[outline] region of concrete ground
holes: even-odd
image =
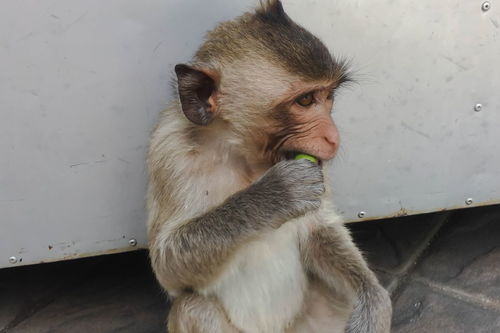
[[[354,237],[383,283],[391,291],[394,307],[393,332],[457,333],[461,332],[488,333],[500,332],[500,205],[445,213],[431,214],[355,224],[350,225]],[[150,269],[146,252],[140,252],[105,256],[66,262],[0,270],[0,333],[60,333],[64,332],[81,333],[143,333],[164,332],[164,323],[168,306],[167,299],[155,281]]]

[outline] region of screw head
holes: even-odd
[[[17,263],[18,260],[17,259],[15,256],[11,256],[10,258],[9,256],[9,263],[13,264]]]
[[[473,199],[471,198],[467,198],[465,202],[467,205],[471,205],[473,203]]]
[[[489,1],[486,1],[482,3],[481,9],[484,11],[488,11],[491,7],[491,5]]]
[[[129,241],[129,245],[134,247],[135,245],[136,247],[137,243],[136,239],[130,239]]]
[[[478,112],[482,110],[482,104],[479,103],[475,105],[474,108],[475,111]]]
[[[366,212],[365,211],[361,211],[358,213],[358,217],[360,218],[364,218],[366,216]]]

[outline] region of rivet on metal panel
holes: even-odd
[[[137,243],[136,239],[130,239],[129,242],[130,246],[136,246],[137,244]]]
[[[364,218],[366,216],[366,212],[364,211],[362,211],[358,213],[358,217],[360,218]]]
[[[488,1],[484,1],[481,7],[481,9],[484,11],[488,11],[491,7],[490,2]]]
[[[467,198],[465,202],[467,205],[471,205],[473,203],[473,199],[471,198]]]
[[[482,110],[482,104],[479,103],[475,105],[474,108],[475,111],[478,112]]]
[[[15,256],[11,256],[9,259],[9,263],[13,264],[17,263],[18,260],[17,259]]]

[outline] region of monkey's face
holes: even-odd
[[[300,81],[294,84],[296,88],[289,92],[283,101],[279,103],[277,107],[272,110],[272,117],[275,121],[268,134],[266,149],[275,161],[294,158],[297,153],[304,153],[315,156],[321,161],[327,161],[334,157],[338,149],[340,142],[339,134],[331,115],[333,104],[333,95],[336,83],[308,84]]]
[[[213,120],[226,123],[242,144],[239,151],[245,151],[250,159],[273,164],[283,159],[292,158],[298,153],[313,155],[322,162],[334,157],[339,145],[339,135],[331,116],[333,93],[342,83],[349,80],[345,64],[336,60],[321,41],[289,18],[278,0],[266,1],[255,13],[248,13],[235,20],[222,23],[208,34],[208,40],[198,49],[193,66],[177,65],[178,90],[183,112],[190,121],[199,126],[209,126]]]
[[[258,127],[250,130],[260,135],[253,139],[261,144],[263,155],[274,164],[284,159],[293,159],[299,152],[314,156],[321,161],[327,161],[334,157],[338,149],[340,142],[339,134],[331,115],[334,99],[334,92],[338,85],[337,81],[328,81],[308,82],[295,76],[283,81],[274,80],[274,86],[287,87],[276,96],[272,97],[272,104],[266,109],[265,105],[261,106],[259,120],[257,121]]]
[[[255,161],[257,159],[274,164],[284,159],[290,159],[300,152],[315,156],[319,161],[327,161],[334,157],[338,149],[340,141],[338,132],[331,115],[334,99],[334,93],[341,82],[335,78],[331,79],[309,80],[299,75],[287,71],[278,65],[264,59],[253,58],[231,66],[227,66],[223,69],[215,103],[217,107],[217,117],[223,119],[233,127],[243,143],[249,158]],[[244,62],[252,62],[253,67],[247,68]],[[259,67],[260,71],[254,69]]]

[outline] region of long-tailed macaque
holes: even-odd
[[[167,322],[169,333],[263,332],[390,332],[391,300],[352,241],[348,232],[330,206],[328,182],[324,180],[323,168],[334,157],[339,145],[339,136],[331,116],[335,92],[348,78],[346,66],[333,58],[322,42],[288,17],[279,0],[264,1],[256,10],[219,25],[210,32],[190,63],[175,66],[177,92],[169,107],[162,114],[152,136],[148,159],[149,177],[148,203],[149,217],[148,226],[150,257],[158,281],[174,300]],[[298,152],[315,156],[319,162],[293,159]]]

